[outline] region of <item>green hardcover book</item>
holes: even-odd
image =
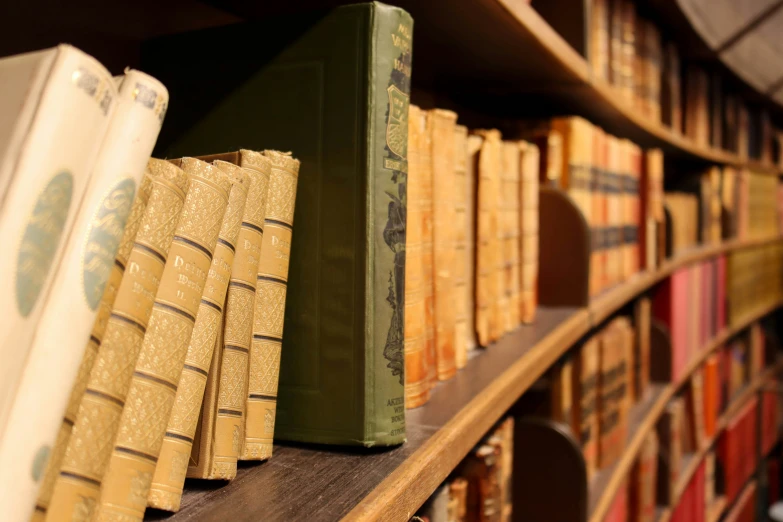
[[[241,149],[290,151],[301,161],[291,249],[275,437],[279,439],[335,444],[394,445],[405,441],[403,330],[408,106],[411,74],[412,18],[404,11],[378,2],[341,7],[317,13],[282,16],[148,41],[142,49],[142,67],[167,85],[172,101],[156,152],[163,157],[206,154]]]

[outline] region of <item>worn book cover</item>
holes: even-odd
[[[378,3],[367,3],[171,36],[146,42],[142,48],[142,66],[166,84],[172,97],[180,101],[171,107],[157,147],[161,155],[174,156],[250,148],[290,151],[301,161],[295,207],[296,232],[291,243],[275,438],[301,441],[372,446],[398,444],[405,440],[404,386],[404,297],[408,111],[410,83],[413,21],[405,11]],[[213,73],[195,82],[180,71],[189,68]]]

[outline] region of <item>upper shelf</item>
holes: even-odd
[[[182,511],[172,516],[148,509],[147,519],[190,520],[247,520],[263,513],[265,520],[330,520],[344,518],[351,520],[408,520],[467,454],[526,390],[567,350],[612,314],[678,268],[721,254],[779,240],[729,242],[722,245],[698,249],[667,263],[658,271],[641,274],[627,283],[605,293],[585,308],[539,308],[535,324],[520,327],[487,349],[474,352],[467,366],[450,380],[439,384],[426,405],[406,412],[408,442],[394,450],[366,450],[276,443],[273,459],[261,465],[240,465],[237,479],[228,485],[206,481],[188,482],[182,502]],[[656,398],[653,417],[664,402]],[[613,490],[615,479],[609,478],[606,491]]]

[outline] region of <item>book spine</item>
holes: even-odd
[[[495,276],[498,264],[499,248],[497,238],[498,186],[501,155],[501,143],[499,131],[491,130],[480,133],[484,139],[479,157],[477,212],[477,265],[476,288],[476,328],[479,344],[485,347],[496,339],[497,332],[496,319],[496,307],[498,286]]]
[[[75,510],[91,513],[97,500],[102,479],[111,456],[112,447],[136,362],[152,311],[153,302],[159,286],[189,184],[188,176],[180,169],[167,162],[153,159],[149,163],[153,184],[149,200],[129,257],[125,275],[122,280],[77,416],[59,475],[56,481],[48,513],[51,520],[68,519]],[[102,426],[98,432],[96,425]]]
[[[520,321],[526,324],[532,323],[535,317],[537,301],[539,219],[539,183],[538,168],[540,157],[539,147],[534,144],[523,142],[523,155],[520,185],[519,184],[521,208],[519,215],[520,219],[520,253],[521,265],[519,278],[520,282]]]
[[[142,520],[147,504],[150,487],[187,353],[228,200],[230,180],[219,168],[193,158],[183,158],[181,166],[190,178],[190,186],[174,236],[169,259],[164,269],[148,327],[132,377],[107,470],[101,485],[100,501],[95,519],[99,521]]]
[[[407,170],[407,125],[410,85],[413,21],[409,14],[398,8],[374,4],[370,63],[368,69],[376,80],[370,83],[369,103],[371,108],[368,126],[366,221],[366,256],[365,303],[364,426],[362,443],[366,445],[390,445],[405,442],[404,381],[404,346],[405,213],[407,198],[403,175]],[[453,144],[453,134],[449,134],[449,143]]]
[[[17,396],[39,321],[44,310],[89,181],[99,149],[116,105],[117,94],[108,71],[93,58],[69,46],[61,46],[44,54],[24,102],[24,114],[6,130],[16,136],[0,158],[0,207],[0,239],[13,250],[0,258],[0,290],[5,298],[2,303],[3,327],[0,333],[0,441],[10,427],[8,421]],[[10,489],[3,488],[2,499],[8,498],[8,505],[23,505]],[[35,469],[27,473],[38,476],[44,471]],[[36,381],[36,395],[44,391]],[[24,509],[33,509],[31,501]],[[42,408],[36,403],[36,411]]]
[[[432,146],[432,167],[434,275],[434,308],[437,375],[438,380],[446,380],[452,377],[456,371],[455,336],[455,298],[453,273],[455,258],[454,240],[455,232],[455,213],[454,209],[455,191],[455,169],[454,138],[457,116],[454,112],[437,109],[430,111]]]
[[[252,327],[252,344],[250,354],[249,379],[246,397],[246,425],[241,456],[242,460],[264,460],[271,457],[276,410],[280,362],[284,325],[284,315],[291,243],[293,231],[295,203],[300,163],[289,155],[265,150],[264,155],[271,161],[271,171],[268,192],[268,203],[265,210],[264,231],[260,261],[257,272],[254,321]]]
[[[422,186],[422,162],[423,119],[422,112],[417,106],[411,105],[409,111],[408,172],[406,185],[408,198],[406,226],[405,317],[404,341],[405,359],[405,400],[407,408],[415,408],[427,402],[430,396],[430,385],[428,371],[427,348],[425,286],[431,285],[430,277],[425,276],[424,265],[424,194],[430,192]]]
[[[169,421],[166,429],[148,498],[148,506],[170,511],[178,511],[202,403],[215,345],[222,320],[226,294],[233,264],[239,232],[251,181],[250,174],[235,165],[217,160],[214,164],[228,176],[232,183],[225,212],[202,296]]]
[[[132,208],[137,185],[141,180],[159,130],[168,98],[167,91],[159,82],[143,74],[129,71],[132,78],[119,89],[118,102],[98,156],[78,215],[65,247],[62,263],[59,267],[34,339],[1,446],[0,453],[32,464],[39,454],[50,451],[73,383],[97,314],[107,315],[117,291],[110,294],[112,301],[103,306],[104,291],[115,266],[115,256]],[[20,496],[34,497],[38,481],[24,483],[18,476],[9,481],[8,487],[19,488],[14,495],[21,502]],[[40,407],[40,394],[50,397],[45,408]],[[133,96],[140,89],[147,97]],[[70,334],[63,339],[63,331]]]
[[[605,140],[605,133],[600,129],[596,128],[593,134],[593,159],[590,169],[590,191],[592,195],[591,209],[592,223],[590,230],[590,252],[589,295],[594,296],[601,292],[603,281],[603,256],[602,239],[604,230],[602,222],[603,204],[602,188],[604,163],[603,144]]]
[[[521,192],[520,188],[521,146],[518,141],[504,142],[504,157],[503,178],[501,186],[501,193],[503,204],[503,210],[502,223],[504,228],[503,253],[505,266],[504,273],[504,289],[506,300],[506,306],[504,310],[505,331],[509,332],[518,326],[521,321],[520,288],[520,267],[521,259],[520,250],[521,228]]]
[[[474,203],[468,199],[469,190],[467,176],[468,151],[467,146],[467,127],[460,125],[456,125],[454,135],[455,179],[454,189],[455,195],[454,212],[455,216],[454,225],[454,289],[455,295],[454,302],[456,307],[455,322],[455,353],[456,365],[458,369],[463,368],[467,364],[468,342],[468,327],[473,328],[468,321],[468,311],[472,304],[472,295],[469,291],[468,279],[469,269],[469,260],[467,247],[468,235],[468,210]],[[407,246],[411,242],[406,239],[406,282],[408,277],[408,272],[411,268],[411,253]],[[406,339],[407,335],[408,308],[411,297],[406,288]],[[412,232],[408,227],[405,238],[409,238]],[[408,215],[411,212],[409,195]]]
[[[477,219],[478,211],[476,199],[477,191],[479,154],[484,139],[477,135],[469,135],[467,139],[466,206],[466,235],[467,239],[465,252],[467,267],[466,278],[467,288],[466,292],[469,300],[466,304],[467,308],[466,332],[467,340],[466,350],[469,352],[478,346],[476,327],[476,313],[475,300],[477,285]]]
[[[600,342],[597,337],[593,337],[583,345],[577,358],[577,366],[574,377],[578,391],[578,412],[577,417],[579,424],[579,438],[586,464],[588,479],[594,475],[598,467],[599,433],[598,403],[599,383],[599,358]]]
[[[237,241],[237,247],[228,285],[225,309],[222,355],[218,391],[217,414],[215,418],[214,437],[211,468],[206,478],[215,479],[233,479],[236,475],[237,461],[241,454],[244,432],[245,404],[248,392],[249,362],[253,339],[253,321],[255,313],[255,298],[259,263],[262,255],[264,232],[264,217],[267,212],[271,167],[268,159],[259,153],[243,150],[241,161],[251,179]]]
[[[437,383],[437,362],[435,340],[434,298],[434,260],[433,237],[433,192],[432,147],[431,130],[432,122],[427,111],[422,111],[418,121],[420,137],[419,150],[420,173],[421,181],[419,186],[422,191],[421,197],[422,229],[422,259],[424,284],[425,320],[425,341],[427,376],[428,385],[431,389]]]

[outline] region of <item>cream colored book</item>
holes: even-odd
[[[509,332],[520,324],[520,235],[520,169],[521,165],[520,144],[516,141],[504,141],[503,146],[503,158],[501,175],[500,196],[501,205],[500,217],[503,264],[503,288],[505,304],[501,309],[501,316],[505,333]]]
[[[258,266],[254,309],[245,413],[246,419],[240,459],[245,460],[264,460],[271,457],[274,431],[281,355],[291,242],[293,233],[294,215],[300,162],[289,154],[275,151],[263,151],[272,165],[264,224],[264,233],[260,262]]]
[[[163,441],[148,499],[149,506],[170,511],[178,511],[198,421],[215,345],[222,321],[226,295],[240,228],[251,180],[250,175],[240,167],[224,161],[214,161],[215,165],[230,177],[232,184],[226,209],[205,286],[182,373],[178,385],[174,404]]]
[[[188,175],[170,162],[152,159],[148,164],[153,176],[153,187],[111,314],[81,402],[59,475],[56,481],[46,520],[68,520],[74,512],[85,513],[88,519],[96,504],[102,479],[107,467],[138,355],[142,345],[167,259],[175,259],[176,253],[170,250],[189,184]]]
[[[453,277],[455,254],[454,242],[455,236],[455,211],[454,207],[455,181],[454,135],[457,117],[456,113],[444,110],[435,109],[428,112],[428,117],[431,121],[430,132],[432,143],[433,244],[435,345],[437,376],[438,380],[446,380],[452,377],[456,371],[455,342],[455,328],[456,308]]]
[[[477,221],[477,205],[476,200],[478,177],[479,154],[483,143],[483,137],[476,135],[469,135],[467,139],[466,190],[466,199],[467,203],[466,210],[466,245],[465,254],[467,266],[466,279],[466,290],[468,297],[466,321],[467,325],[465,333],[466,337],[466,349],[468,353],[478,347],[478,341],[476,331],[476,305],[477,273],[477,235],[476,231]]]
[[[168,99],[166,88],[155,79],[136,71],[128,71],[128,76],[120,88],[117,105],[94,167],[87,190],[68,241],[43,313],[40,320],[5,431],[0,438],[0,461],[7,462],[16,458],[32,469],[37,458],[45,460],[53,445],[64,410],[97,314],[134,199],[137,186],[141,179],[158,135]],[[21,480],[16,466],[0,466],[0,490],[16,499],[12,506],[24,505],[22,517],[28,516],[36,495],[38,481],[30,474],[22,474],[27,480]],[[48,397],[44,408],[41,404],[41,396]]]
[[[217,412],[214,429],[214,450],[212,454],[212,466],[205,478],[218,479],[231,479],[235,477],[237,462],[242,452],[246,400],[247,396],[249,360],[251,355],[258,269],[262,253],[266,211],[270,185],[271,166],[268,158],[255,151],[242,151],[241,163],[250,173],[252,180],[240,231],[237,250],[227,294],[223,348],[218,395]]]
[[[468,230],[468,208],[474,204],[468,200],[467,165],[468,156],[467,141],[467,127],[457,124],[454,135],[455,175],[455,201],[454,206],[455,218],[454,223],[455,227],[454,292],[454,303],[456,308],[455,319],[455,345],[456,365],[458,369],[463,368],[467,363],[468,341],[468,330],[473,328],[473,324],[468,322],[468,312],[472,305],[472,297],[469,292],[468,279],[469,265],[467,252]],[[406,279],[409,265],[406,258]],[[406,288],[406,308],[408,299],[408,294]],[[409,198],[408,212],[410,213],[410,196]],[[406,245],[406,256],[410,255]],[[408,317],[406,312],[406,325]]]
[[[103,140],[116,104],[116,89],[107,70],[93,58],[70,46],[60,46],[53,49],[0,59],[3,99],[0,118],[0,239],[8,249],[0,258],[0,291],[4,298],[0,310],[3,327],[0,332],[0,433],[4,432],[29,353],[34,334]],[[24,472],[40,478],[46,463],[45,455],[34,468]],[[18,501],[16,497],[9,497],[9,505]]]
[[[538,146],[532,143],[521,142],[521,147],[523,152],[520,185],[520,200],[521,204],[520,219],[520,229],[521,233],[520,242],[520,309],[522,322],[528,324],[533,322],[537,306],[537,288],[539,257],[539,175],[540,152]]]
[[[133,374],[107,470],[101,484],[100,500],[95,521],[142,520],[147,504],[150,487],[193,331],[227,203],[231,184],[228,176],[217,167],[193,158],[182,158],[181,167],[190,177],[190,186],[155,300],[151,317]]]

